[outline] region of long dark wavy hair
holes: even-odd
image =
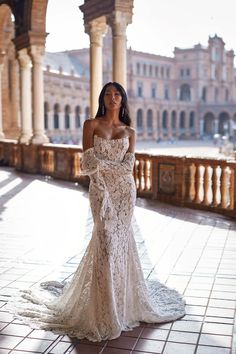
[[[106,90],[108,86],[114,86],[120,93],[122,98],[121,103],[121,107],[119,113],[119,120],[128,126],[132,125],[131,124],[131,121],[128,104],[127,95],[125,89],[119,83],[115,82],[107,82],[109,83],[105,84],[100,93],[98,101],[99,105],[95,118],[105,116],[106,112],[106,108],[104,102],[104,98]]]

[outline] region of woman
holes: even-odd
[[[70,284],[66,285],[61,295],[54,301],[42,301],[41,297],[37,297],[30,291],[23,293],[27,305],[23,304],[22,310],[17,312],[24,320],[28,317],[30,324],[34,323],[37,328],[50,329],[58,333],[68,334],[80,338],[86,338],[92,341],[98,341],[117,338],[123,332],[138,326],[140,321],[152,323],[172,321],[184,315],[184,303],[180,295],[174,290],[168,288],[157,281],[147,285],[144,279],[133,234],[131,221],[135,204],[136,190],[133,176],[135,140],[135,130],[130,127],[131,121],[129,115],[126,93],[120,84],[115,82],[104,85],[99,97],[99,107],[95,119],[88,120],[84,123],[83,142],[82,174],[90,177],[89,197],[94,223],[92,237],[84,256]],[[42,285],[46,288],[51,287],[52,283],[48,282]],[[33,306],[27,311],[29,301],[33,302]]]

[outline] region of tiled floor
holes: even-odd
[[[145,275],[150,278],[158,277],[162,281],[184,294],[187,304],[185,317],[177,322],[160,325],[150,325],[144,324],[130,332],[123,333],[120,338],[102,343],[91,343],[85,340],[81,341],[39,330],[34,330],[14,319],[6,310],[5,305],[9,298],[20,288],[26,288],[46,279],[60,280],[69,277],[75,270],[90,237],[92,222],[86,190],[72,183],[49,180],[41,176],[36,176],[19,174],[8,168],[1,168],[0,173],[0,295],[0,354],[46,353],[57,354],[93,354],[140,354],[151,353],[174,354],[236,354],[233,341],[236,301],[236,222],[215,214],[174,207],[155,202],[138,199],[135,214],[134,226],[136,231],[137,242]]]

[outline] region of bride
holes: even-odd
[[[129,114],[126,92],[120,84],[115,82],[104,85],[99,97],[99,107],[95,119],[89,119],[85,121],[83,131],[83,145],[82,174],[90,176],[89,197],[94,223],[92,238],[71,282],[65,285],[58,297],[48,300],[44,299],[41,292],[37,294],[34,290],[28,290],[21,292],[20,300],[15,305],[15,315],[33,327],[48,330],[80,338],[86,338],[92,341],[98,341],[120,337],[121,331],[128,331],[139,325],[140,322],[157,323],[175,320],[185,315],[183,298],[174,290],[169,288],[157,281],[147,282],[144,278],[133,234],[131,221],[136,199],[136,189],[133,174],[133,170],[135,159],[135,131],[130,126],[131,122]],[[49,282],[41,284],[44,289],[61,288],[61,284]]]

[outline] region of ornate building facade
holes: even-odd
[[[225,44],[221,38],[216,35],[209,38],[207,47],[198,44],[191,48],[186,49],[174,48],[174,57],[168,57],[135,51],[130,48],[127,51],[127,87],[133,124],[137,131],[138,139],[145,140],[189,139],[210,138],[216,134],[227,135],[233,139],[236,129],[236,77],[234,65],[234,52],[225,49]],[[89,49],[83,49],[59,53],[46,53],[44,61],[45,65],[44,77],[45,89],[45,127],[47,134],[53,142],[78,143],[80,139],[83,120],[89,117]],[[109,34],[104,38],[103,55],[103,82],[112,81],[112,38]]]

